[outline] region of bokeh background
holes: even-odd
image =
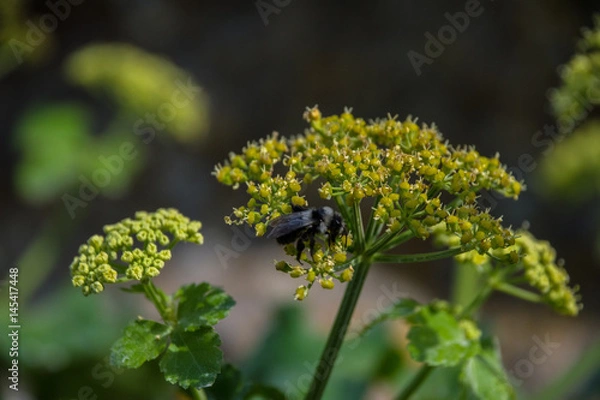
[[[417,72],[407,56],[411,51],[425,54],[428,32],[434,35],[449,22],[444,14],[465,11],[466,1],[382,2],[233,1],[229,2],[159,1],[1,1],[0,6],[0,125],[2,129],[0,152],[0,255],[3,279],[11,266],[20,268],[21,389],[17,396],[3,385],[0,392],[5,398],[74,399],[85,386],[100,398],[175,398],[174,389],[159,379],[153,366],[121,374],[110,370],[104,357],[127,320],[137,315],[153,316],[144,304],[109,287],[111,294],[84,298],[70,284],[68,266],[80,243],[107,225],[137,212],[171,206],[204,223],[205,246],[180,246],[159,282],[170,292],[185,282],[206,281],[222,286],[239,302],[229,318],[218,326],[227,360],[242,364],[247,374],[282,385],[303,385],[294,378],[310,372],[337,308],[343,287],[330,291],[314,290],[301,305],[291,305],[296,282],[274,270],[272,261],[281,251],[274,243],[228,227],[222,220],[245,196],[218,184],[211,174],[213,166],[244,145],[275,130],[286,136],[299,133],[306,127],[301,117],[306,107],[318,104],[324,115],[342,112],[345,106],[364,118],[413,115],[423,122],[436,124],[452,144],[473,144],[483,155],[499,154],[529,186],[518,202],[488,198],[481,200],[514,227],[528,221],[535,236],[550,241],[564,260],[573,282],[580,285],[585,308],[577,319],[556,316],[549,310],[497,294],[484,309],[483,320],[500,338],[505,367],[510,371],[527,358],[536,338],[549,337],[561,345],[531,371],[519,376],[518,391],[524,396],[546,396],[545,386],[559,381],[565,384],[559,398],[600,399],[600,372],[569,380],[565,376],[587,354],[598,353],[600,270],[600,133],[597,104],[587,104],[565,139],[541,142],[557,124],[559,110],[551,108],[551,89],[563,86],[560,68],[576,54],[582,27],[593,26],[593,13],[600,11],[596,1],[560,2],[480,1],[481,15],[470,18],[468,26]],[[366,339],[362,351],[348,355],[329,393],[330,398],[391,398],[395,385],[364,383],[366,366],[380,365],[376,383],[396,370],[413,368],[403,350],[405,327],[390,323]],[[420,301],[451,296],[452,260],[423,265],[383,266],[373,269],[357,311],[357,326],[379,297],[393,288]],[[96,192],[84,183],[95,178],[103,182]],[[105,160],[115,171],[98,177]],[[431,246],[417,243],[414,252]],[[600,62],[590,72],[599,76]],[[7,353],[0,355],[4,368]]]

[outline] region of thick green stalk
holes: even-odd
[[[316,400],[321,398],[334,365],[348,328],[349,324],[371,264],[371,260],[365,259],[358,264],[353,278],[349,283],[343,298],[333,326],[331,330],[319,362],[314,373],[311,386],[305,398],[307,400]]]
[[[481,274],[473,263],[469,262],[454,262],[453,285],[452,283],[451,296],[452,304],[465,307],[474,299],[477,294],[481,281]]]

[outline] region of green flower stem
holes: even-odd
[[[363,259],[357,266],[353,279],[349,282],[335,320],[319,362],[316,368],[310,388],[305,398],[307,400],[317,400],[321,398],[334,365],[348,328],[349,324],[371,264],[371,259]]]
[[[367,243],[371,243],[376,237],[378,233],[379,229],[381,229],[381,225],[378,220],[376,220],[373,216],[374,211],[372,211],[371,216],[369,220],[365,236]],[[376,199],[371,209],[376,209],[378,205],[381,198],[381,195],[376,198]]]
[[[166,248],[166,250],[172,250],[176,244],[180,242],[180,240],[176,238],[173,238]]]
[[[431,252],[414,254],[377,254],[373,257],[373,261],[385,263],[408,263],[429,261],[451,257],[466,251],[460,247],[453,248],[435,252]]]
[[[381,236],[369,249],[368,254],[371,255],[383,251],[387,250],[391,248],[399,245],[409,240],[414,237],[414,233],[409,230],[399,233],[387,233]]]
[[[461,312],[458,317],[459,319],[469,317],[477,311],[485,301],[486,301],[493,291],[493,288],[488,279],[488,282],[479,293]]]
[[[194,400],[207,400],[208,398],[204,390],[202,389],[190,388],[189,391],[190,394]]]
[[[154,305],[159,313],[164,322],[169,322],[172,318],[169,311],[170,307],[167,303],[167,298],[165,294],[152,283],[153,282],[149,280],[142,283],[143,288],[146,296]]]
[[[541,303],[543,300],[541,296],[535,293],[529,291],[510,284],[505,282],[499,282],[494,285],[494,289],[530,302],[537,303]]]
[[[356,240],[358,254],[362,253],[366,245],[365,239],[365,235],[360,206],[358,201],[353,202],[353,212],[357,237]]]
[[[419,387],[423,381],[427,378],[434,368],[428,365],[423,365],[418,372],[414,375],[409,384],[396,398],[396,400],[405,400],[409,399],[412,395]]]
[[[455,260],[453,268],[453,280],[451,292],[451,300],[452,304],[464,307],[468,305],[475,298],[478,293],[479,288],[481,284],[481,274],[476,265],[471,262],[456,262]]]
[[[334,198],[337,204],[339,210],[344,220],[348,225],[348,230],[351,232],[356,232],[355,221],[353,218],[351,218],[348,212],[348,208],[345,204],[343,196],[336,196]]]

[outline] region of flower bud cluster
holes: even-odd
[[[562,314],[573,316],[577,315],[582,307],[580,303],[580,297],[577,293],[578,287],[569,287],[570,278],[563,266],[564,261],[556,259],[556,252],[549,242],[536,239],[532,234],[526,231],[518,231],[515,245],[504,251],[517,251],[521,256],[520,264],[526,281],[542,295],[545,303],[549,305],[556,311]]]
[[[514,236],[513,244],[503,249],[492,250],[485,255],[473,250],[458,255],[454,258],[459,262],[468,263],[479,269],[488,270],[493,263],[512,265],[513,270],[524,277],[525,281],[542,296],[543,301],[559,313],[572,316],[577,315],[582,306],[579,301],[578,288],[569,286],[569,275],[562,265],[562,260],[556,260],[556,253],[549,242],[536,239],[532,234],[525,230],[517,230]],[[440,229],[436,237],[439,243],[450,247],[458,245],[459,239],[446,233]],[[510,275],[510,279],[515,277]]]
[[[598,93],[600,89],[600,80],[597,73],[600,68],[600,15],[596,15],[593,28],[584,28],[582,38],[578,41],[579,52],[574,55],[568,63],[560,67],[559,71],[562,82],[560,87],[550,91],[550,99],[553,112],[557,120],[559,128],[562,134],[570,133],[579,122],[587,117],[591,109],[600,104],[600,97]]]
[[[80,246],[78,254],[70,265],[72,284],[76,287],[81,287],[84,295],[103,292],[105,284],[153,278],[158,275],[165,264],[171,257],[171,249],[177,242],[184,241],[199,244],[203,244],[203,237],[199,232],[202,223],[196,221],[192,221],[174,209],[160,209],[153,213],[143,212],[137,212],[134,219],[127,218],[115,224],[104,226],[104,235],[95,235],[88,239],[86,243]]]

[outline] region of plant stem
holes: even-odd
[[[348,328],[349,324],[371,264],[371,259],[363,259],[358,265],[353,278],[349,283],[343,298],[333,326],[331,330],[319,362],[314,373],[311,386],[305,398],[307,400],[316,400],[320,399],[324,391],[343,341]]]
[[[164,302],[165,297],[164,293],[153,284],[152,281],[147,281],[142,283],[146,297],[153,303],[160,315],[163,321],[167,322],[171,319],[168,310],[168,305]]]
[[[493,288],[497,290],[518,298],[531,302],[538,303],[542,302],[543,300],[541,296],[537,294],[510,284],[505,282],[498,282]]]
[[[412,395],[418,388],[421,384],[429,375],[433,371],[433,367],[427,365],[423,365],[420,369],[412,378],[409,384],[396,398],[396,400],[405,400],[409,399]]]
[[[464,307],[471,303],[478,293],[478,288],[481,283],[480,277],[481,275],[476,266],[471,262],[454,262],[453,281],[451,292],[451,296],[452,304]]]
[[[357,252],[362,253],[366,245],[365,239],[365,235],[360,206],[358,201],[353,202],[353,212],[357,237],[356,239],[356,243],[358,247]]]
[[[194,400],[207,400],[207,398],[206,394],[203,389],[190,388],[189,392]]]
[[[446,258],[459,254],[466,251],[459,247],[449,249],[435,252],[420,253],[414,254],[376,254],[373,258],[374,262],[393,263],[404,263],[421,262],[435,260],[439,259]]]
[[[370,246],[368,254],[370,255],[378,252],[387,250],[393,247],[397,246],[414,237],[414,233],[409,230],[398,233],[387,233],[378,238],[378,240],[371,246]]]
[[[462,311],[458,317],[459,319],[461,318],[470,317],[473,313],[479,309],[482,304],[486,301],[493,291],[493,288],[488,281],[484,287],[479,293]]]

